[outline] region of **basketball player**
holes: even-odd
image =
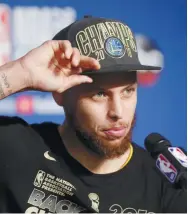
[[[20,91],[35,90],[51,92],[57,104],[64,108],[66,118],[64,124],[58,124],[47,122],[39,124],[29,124],[21,118],[0,116],[0,211],[6,213],[85,213],[91,212],[106,213],[186,213],[186,191],[176,188],[161,175],[157,171],[154,163],[147,152],[132,141],[132,131],[134,127],[137,98],[137,70],[158,70],[159,68],[140,64],[134,35],[129,27],[120,21],[101,18],[85,17],[59,32],[53,39],[32,50],[20,59],[6,64],[0,68],[0,96],[1,100],[12,94]]]

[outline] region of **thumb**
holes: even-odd
[[[66,90],[72,87],[85,83],[91,83],[94,81],[89,77],[84,75],[74,74],[76,75],[72,75],[68,77],[67,78],[67,84],[64,84],[64,86],[61,92],[58,93],[61,93]]]

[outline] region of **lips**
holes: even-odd
[[[114,127],[110,129],[104,131],[105,134],[110,136],[117,137],[121,137],[125,136],[126,130],[126,128],[124,127]]]

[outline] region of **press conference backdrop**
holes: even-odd
[[[142,146],[145,138],[150,132],[158,132],[170,139],[173,145],[182,147],[186,149],[187,136],[186,121],[186,63],[186,0],[180,0],[114,0],[116,1],[108,0],[46,0],[1,0],[0,9],[0,65],[10,60],[16,59],[43,42],[50,39],[61,29],[65,27],[77,19],[81,18],[85,15],[90,15],[117,19],[121,20],[130,25],[136,36],[140,60],[142,64],[158,65],[164,68],[160,71],[148,72],[144,71],[138,75],[139,87],[138,93],[137,120],[133,138],[135,142]],[[0,114],[7,115],[15,115],[20,116],[30,123],[37,122],[50,121],[62,123],[64,119],[64,113],[62,108],[57,106],[53,100],[50,93],[30,92],[25,92],[8,97],[0,102]]]

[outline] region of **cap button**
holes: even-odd
[[[92,18],[92,16],[90,15],[84,15],[84,18]]]

